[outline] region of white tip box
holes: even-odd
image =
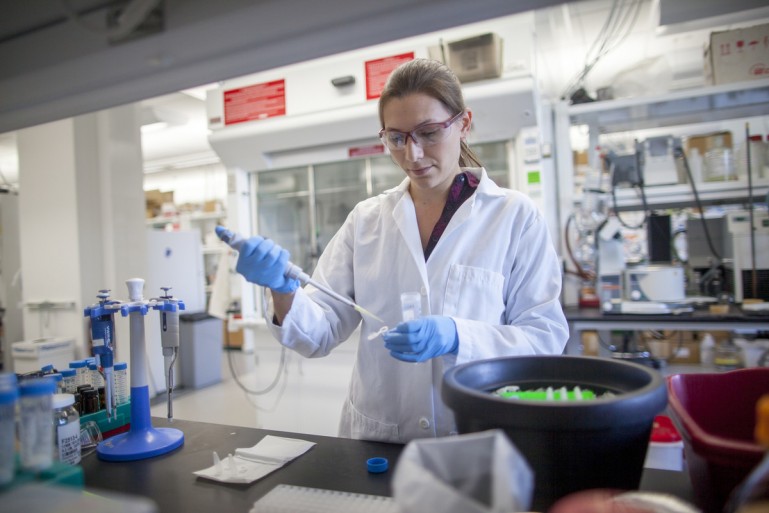
[[[74,338],[42,338],[29,341],[13,342],[12,347],[12,355],[15,373],[21,374],[40,370],[44,365],[51,364],[58,370],[67,369],[70,362],[74,360]]]

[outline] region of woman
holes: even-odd
[[[454,414],[441,401],[440,388],[445,369],[469,361],[507,355],[560,354],[565,347],[568,331],[559,301],[561,278],[560,265],[541,214],[525,195],[495,186],[466,144],[473,114],[465,107],[459,81],[447,67],[432,60],[418,59],[399,66],[390,77],[379,100],[380,137],[407,176],[398,187],[358,203],[324,251],[312,278],[351,299],[382,320],[363,314],[310,287],[304,288],[283,274],[289,254],[270,240],[255,236],[242,246],[236,269],[250,281],[272,289],[273,335],[284,345],[307,357],[323,357],[361,326],[358,354],[340,425],[340,436],[401,443],[417,438],[455,434]],[[420,292],[423,317],[401,324],[401,292]],[[374,335],[384,326],[394,327],[379,338]]]

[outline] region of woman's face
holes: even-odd
[[[401,149],[390,149],[392,159],[404,170],[411,180],[412,187],[426,190],[433,189],[448,189],[454,176],[460,172],[459,164],[460,142],[468,133],[472,114],[467,111],[448,127],[445,139],[430,145],[420,145],[410,136],[406,138],[405,146]],[[428,124],[446,122],[458,113],[449,111],[441,102],[428,95],[416,93],[403,97],[389,100],[382,110],[385,130],[393,130],[401,132],[409,132]]]

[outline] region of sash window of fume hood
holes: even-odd
[[[404,173],[391,159],[389,155],[375,156],[253,173],[257,219],[257,233],[270,238],[290,252],[292,261],[311,274],[321,253],[357,203],[400,184],[405,177]],[[502,187],[510,187],[510,155],[511,141],[502,141],[474,145],[470,147],[479,156],[492,180]]]

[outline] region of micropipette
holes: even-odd
[[[185,310],[184,302],[169,295],[170,287],[161,287],[164,293],[152,307],[159,311],[161,324],[161,342],[162,352],[164,359],[164,365],[166,381],[167,401],[167,417],[171,422],[173,419],[173,408],[172,395],[174,388],[174,377],[173,366],[178,355],[179,345],[179,310]]]
[[[305,285],[309,284],[328,295],[353,308],[362,314],[366,315],[383,323],[382,319],[357,304],[351,300],[339,294],[314,280],[297,265],[289,261],[286,265],[284,275],[289,278],[296,279]],[[221,226],[216,226],[216,232],[217,236],[235,250],[239,251],[245,241],[241,236]]]
[[[114,315],[118,311],[120,303],[109,299],[109,290],[104,289],[99,291],[97,295],[99,302],[84,309],[84,315],[91,318],[91,336],[94,356],[99,358],[99,366],[101,367],[105,383],[105,407],[107,419],[112,419],[113,411],[116,406],[113,385],[114,336],[115,332],[114,321]]]

